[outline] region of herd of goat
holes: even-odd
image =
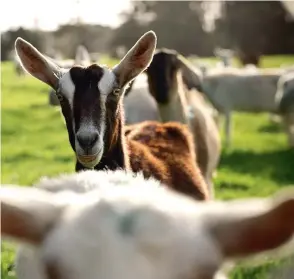
[[[228,57],[224,58],[222,65],[212,68],[198,64],[194,65],[174,50],[156,49],[157,38],[152,30],[142,36],[114,68],[91,63],[90,59],[83,47],[79,47],[75,61],[67,64],[44,55],[28,42],[21,38],[16,39],[15,48],[19,65],[35,78],[50,86],[49,99],[50,104],[60,106],[66,124],[70,145],[76,156],[74,174],[63,174],[54,178],[43,178],[33,187],[6,185],[1,186],[2,234],[23,241],[16,255],[16,272],[19,279],[76,279],[117,278],[168,279],[214,279],[226,278],[222,268],[227,261],[271,251],[291,242],[294,231],[294,190],[284,191],[269,199],[249,199],[226,202],[214,200],[213,178],[216,172],[221,152],[221,144],[219,132],[219,115],[224,113],[226,121],[226,144],[230,145],[231,129],[231,111],[264,112],[279,114],[286,124],[290,143],[294,144],[294,107],[291,103],[294,95],[294,73],[288,68],[262,70],[251,66],[239,69],[231,66]]]

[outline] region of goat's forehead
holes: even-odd
[[[65,95],[71,101],[75,92],[76,88],[91,86],[93,83],[97,83],[97,88],[101,94],[108,94],[115,85],[116,83],[116,77],[112,70],[106,67],[99,66],[99,65],[94,64],[85,68],[76,66],[64,72],[60,80],[59,84],[60,88]]]
[[[107,68],[103,68],[103,74],[101,78],[98,83],[98,88],[101,93],[108,94],[111,90],[116,84],[116,77],[114,73],[109,69]]]

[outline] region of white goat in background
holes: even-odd
[[[288,142],[290,146],[290,147],[294,147],[294,71],[282,75],[278,82],[277,92],[275,98],[276,104],[278,111],[282,116],[288,138]]]
[[[280,77],[286,71],[282,69],[266,69],[246,70],[234,68],[216,69],[209,71],[203,78],[203,92],[217,110],[225,116],[225,145],[230,147],[231,141],[232,111],[257,113],[264,112],[276,113],[275,95],[277,88],[277,83]]]
[[[126,96],[123,101],[124,102],[125,118],[125,124],[134,124],[149,120],[160,121],[160,117],[157,105],[154,99],[150,96],[146,74],[142,73],[131,83],[130,88],[126,90],[125,94]]]
[[[233,51],[229,49],[216,48],[214,51],[214,55],[220,59],[221,60],[221,64],[219,61],[216,65],[216,67],[232,67],[233,63],[234,51]]]
[[[248,199],[222,202],[218,201],[199,202],[168,189],[152,178],[147,180],[141,175],[119,171],[88,171],[51,178],[44,178],[34,187],[18,187],[11,185],[1,185],[0,191],[2,216],[1,235],[11,237],[24,243],[18,251],[16,263],[17,279],[41,279],[50,278],[95,279],[99,278],[118,279],[122,278],[129,279],[139,278],[144,279],[208,279],[219,278],[220,270],[225,262],[229,260],[257,255],[262,252],[269,251],[284,245],[283,255],[293,251],[289,245],[294,233],[294,191],[286,191],[267,199]]]

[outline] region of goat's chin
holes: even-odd
[[[92,169],[93,168],[100,162],[102,157],[102,153],[96,153],[98,154],[90,155],[82,155],[76,154],[78,160],[84,167]]]

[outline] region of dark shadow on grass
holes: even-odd
[[[240,150],[235,151],[231,153],[223,153],[221,159],[220,166],[231,169],[237,172],[245,174],[249,174],[258,177],[262,173],[266,173],[267,176],[278,184],[294,184],[294,149],[287,149],[285,150],[271,151],[260,153],[256,153],[252,151]]]
[[[9,163],[13,163],[15,162],[19,163],[23,161],[30,160],[38,160],[42,159],[42,156],[40,155],[29,154],[29,153],[24,152],[13,156],[2,156],[1,160],[2,164]],[[54,156],[53,160],[57,162],[68,163],[70,163],[75,164],[74,155],[57,155],[56,153],[56,156]]]
[[[259,132],[268,133],[278,133],[283,132],[283,128],[281,124],[273,123],[268,123],[268,124],[261,126],[258,130]]]
[[[46,108],[50,105],[47,103],[41,103],[39,104],[33,104],[29,106],[29,108],[34,109],[39,109]]]
[[[231,190],[242,191],[246,191],[250,188],[249,187],[248,185],[234,182],[235,183],[222,182],[217,186],[218,190]]]

